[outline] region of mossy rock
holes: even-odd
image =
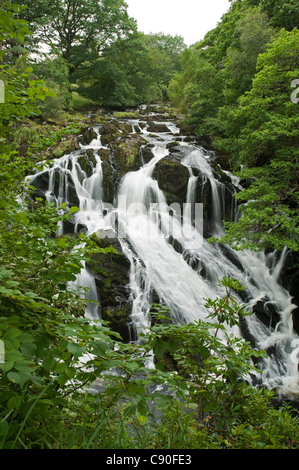
[[[131,305],[126,305],[121,307],[115,307],[105,308],[101,310],[101,316],[103,320],[109,323],[111,330],[119,334],[124,342],[127,343],[132,340],[132,335],[130,325]]]
[[[129,340],[130,332],[130,320],[131,308],[130,293],[128,287],[129,282],[130,262],[124,254],[118,239],[117,239],[112,231],[102,229],[97,234],[93,234],[91,238],[95,245],[99,247],[99,251],[91,255],[92,261],[88,263],[88,268],[94,273],[96,285],[98,289],[101,308],[101,315],[104,321],[109,321],[112,330],[118,332],[125,341]],[[113,252],[105,253],[101,250],[109,247],[113,247]]]
[[[103,193],[104,201],[112,204],[114,199],[115,193],[115,184],[113,180],[113,170],[110,164],[106,161],[102,161],[103,183]]]
[[[55,158],[59,158],[65,155],[69,154],[75,151],[75,150],[79,150],[80,148],[79,142],[77,137],[71,136],[70,138],[62,141],[56,146],[54,150],[52,148],[52,156]]]
[[[169,133],[170,131],[166,124],[153,122],[149,122],[148,126],[147,131],[151,133]]]
[[[176,141],[172,142],[171,142],[166,145],[166,148],[169,149],[173,149],[174,147],[178,147],[180,146],[180,142]]]
[[[89,145],[92,141],[98,137],[98,135],[94,128],[90,127],[89,127],[83,131],[82,135],[78,137],[78,141],[82,144],[85,145]]]
[[[80,155],[79,159],[78,157],[78,162],[81,168],[86,174],[87,177],[90,177],[92,175],[94,167],[96,163],[94,156],[93,154],[92,156],[93,158],[92,159],[86,154],[82,155]]]
[[[116,297],[120,297],[124,294],[125,300],[128,300],[127,292],[126,288],[129,282],[130,263],[128,259],[124,254],[118,239],[105,230],[101,230],[97,234],[93,234],[91,238],[98,247],[102,249],[110,248],[114,249],[110,252],[106,253],[101,250],[91,255],[92,262],[89,267],[95,273],[105,292],[107,298],[111,296],[111,294],[116,295],[113,301],[113,305],[116,306],[119,299]],[[107,232],[107,236],[105,238],[105,232]],[[101,296],[102,301],[105,299]]]
[[[103,148],[98,149],[98,154],[102,161],[109,162],[109,158],[110,154],[109,149],[107,149],[103,147]]]
[[[154,172],[154,175],[158,182],[160,188],[164,193],[166,198],[169,203],[178,202],[185,202],[187,191],[189,179],[189,172],[187,168],[179,162],[167,157],[159,161]]]
[[[122,175],[127,172],[139,168],[138,159],[139,152],[140,148],[146,141],[138,134],[133,134],[128,137],[124,139],[119,140],[117,144],[114,149],[114,155],[116,163]]]
[[[132,132],[132,126],[128,123],[122,122],[115,120],[110,120],[102,125],[100,130],[101,136],[101,141],[103,145],[107,145],[113,143],[120,137],[124,135],[127,135]]]

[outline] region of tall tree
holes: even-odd
[[[233,241],[238,243],[240,247],[252,247],[281,249],[285,246],[294,251],[299,251],[298,237],[299,233],[298,227],[299,219],[298,213],[299,199],[299,131],[298,104],[291,99],[293,81],[298,77],[299,33],[297,28],[290,32],[282,29],[281,33],[268,47],[265,53],[259,56],[257,70],[251,90],[240,97],[238,107],[229,114],[230,146],[233,159],[245,166],[242,172],[242,178],[250,178],[251,186],[239,194],[237,199],[241,202],[242,218],[236,223],[231,225],[227,233],[226,241]]]
[[[186,46],[182,37],[178,36],[165,35],[161,33],[155,34],[144,35],[144,41],[146,46],[155,65],[155,79],[162,89],[166,88],[173,77],[175,73],[179,72],[181,68],[181,55]]]
[[[83,2],[79,0],[26,0],[22,2],[28,7],[24,15],[33,27],[33,35],[36,41],[43,42],[59,51],[69,67],[70,75],[84,62],[92,57],[98,56],[104,47],[120,38],[123,38],[136,29],[135,20],[129,17],[127,10],[127,4],[122,0],[87,0]]]

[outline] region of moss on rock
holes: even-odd
[[[160,188],[164,193],[168,203],[179,202],[185,202],[189,178],[189,172],[187,168],[179,162],[172,159],[168,157],[161,159],[156,166],[154,174],[158,182]]]
[[[130,293],[128,288],[129,278],[130,262],[124,254],[118,239],[114,235],[111,231],[106,230],[102,230],[91,237],[95,245],[99,247],[99,251],[91,255],[91,260],[88,264],[88,268],[94,273],[96,284],[98,289],[101,308],[101,314],[103,319],[109,322],[112,329],[120,334],[124,341],[128,341],[131,335],[130,330],[130,318],[131,310]],[[112,248],[111,252],[106,254],[101,249]]]

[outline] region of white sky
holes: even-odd
[[[173,36],[178,35],[183,37],[185,42],[189,46],[203,39],[206,33],[215,27],[220,20],[223,14],[227,12],[231,4],[228,0],[129,0],[125,0],[128,6],[128,11],[129,15],[137,20],[138,30],[146,34],[153,33],[160,33],[169,34]]]

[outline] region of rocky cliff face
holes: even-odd
[[[92,236],[94,242],[100,248],[113,248],[113,252],[106,254],[100,251],[92,255],[88,268],[94,275],[101,307],[101,318],[109,323],[112,330],[120,334],[125,343],[131,341],[134,333],[130,326],[129,318],[132,306],[130,299],[130,293],[128,289],[130,264],[123,252],[119,241],[114,235],[114,233],[106,230],[101,230]]]

